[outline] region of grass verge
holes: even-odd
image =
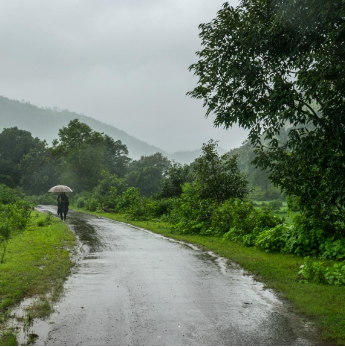
[[[6,321],[11,315],[10,311],[13,306],[19,303],[25,298],[39,298],[30,308],[30,317],[44,317],[51,312],[50,302],[57,300],[63,288],[64,281],[68,275],[73,264],[71,261],[69,252],[75,244],[75,236],[62,221],[56,218],[47,219],[45,214],[34,211],[31,215],[29,223],[23,233],[17,234],[10,240],[4,260],[4,264],[0,264],[0,328],[1,332],[0,341],[0,345],[12,345],[14,342],[13,332],[6,329]]]
[[[305,284],[299,282],[298,275],[299,268],[304,261],[302,257],[276,253],[267,253],[252,247],[245,247],[244,245],[214,237],[194,235],[181,235],[172,233],[167,223],[159,222],[128,221],[124,215],[101,212],[91,212],[81,209],[81,211],[89,213],[119,221],[125,222],[172,238],[197,244],[241,265],[245,269],[254,275],[256,279],[264,282],[266,286],[273,289],[290,301],[297,312],[306,316],[317,324],[322,339],[328,344],[345,345],[345,287],[340,287],[321,285],[309,283]]]

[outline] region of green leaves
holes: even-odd
[[[345,162],[345,105],[344,101],[345,79],[344,43],[345,37],[345,3],[340,0],[331,2],[320,0],[243,0],[238,8],[232,8],[226,3],[212,22],[200,25],[200,33],[203,49],[197,53],[198,59],[190,68],[198,78],[198,86],[187,94],[194,98],[203,99],[207,115],[215,113],[214,125],[228,128],[236,123],[250,131],[249,140],[255,147],[256,158],[255,165],[270,172],[272,181],[288,194],[300,197],[300,205],[308,214],[325,222],[330,229],[339,220],[344,222],[345,184],[343,169]],[[282,140],[279,134],[283,126],[288,136]]]
[[[231,156],[227,153],[222,156],[219,156],[216,150],[217,142],[211,140],[202,146],[202,155],[193,162],[193,174],[200,190],[199,193],[201,199],[211,198],[217,203],[224,201],[230,198],[245,198],[248,194],[249,191],[247,187],[248,183],[244,174],[240,173],[237,163],[237,156]]]
[[[128,152],[127,148],[120,140],[116,141],[104,134],[94,131],[87,125],[76,119],[69,122],[68,127],[64,127],[59,130],[59,141],[55,141],[52,152],[59,161],[57,167],[57,171],[61,181],[66,182],[77,191],[86,190],[92,190],[101,178],[101,172],[105,169],[111,173],[123,177],[126,171],[127,165],[130,160],[127,156]]]
[[[18,200],[5,205],[0,205],[0,244],[2,251],[0,263],[3,263],[8,243],[10,239],[15,233],[20,232],[25,228],[28,222],[31,212],[33,208],[31,204],[25,201]]]
[[[303,265],[300,266],[300,270],[298,273],[301,278],[302,278],[301,282],[311,282],[320,284],[324,284],[338,286],[345,286],[345,263],[336,263],[332,266],[326,267],[323,262],[313,262],[307,257],[306,257]]]

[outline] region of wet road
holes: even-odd
[[[69,211],[67,222],[80,240],[80,257],[77,266],[66,283],[65,295],[55,307],[56,311],[45,321],[37,321],[32,328],[39,336],[36,345],[309,345],[318,344],[312,326],[291,312],[291,310],[269,290],[264,290],[262,285],[243,273],[239,267],[228,263],[223,259],[192,246],[177,242],[125,224],[77,212]],[[39,210],[56,212],[56,208],[52,206],[40,206]]]

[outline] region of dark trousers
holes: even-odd
[[[66,220],[66,216],[68,211],[68,206],[64,205],[66,204],[60,204],[62,205],[58,205],[58,215],[60,215],[61,220]]]

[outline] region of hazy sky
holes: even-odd
[[[185,93],[195,87],[197,80],[187,68],[198,59],[194,53],[201,48],[198,25],[212,20],[226,0],[29,0],[0,0],[0,94],[11,99],[25,100],[41,107],[57,107],[81,113],[112,125],[138,138],[169,152],[196,149],[211,138],[220,140],[220,146],[226,149],[237,147],[247,138],[245,131],[236,127],[227,131],[213,128],[213,117],[205,118],[201,100],[192,99]],[[229,3],[235,7],[239,1],[233,0]]]

